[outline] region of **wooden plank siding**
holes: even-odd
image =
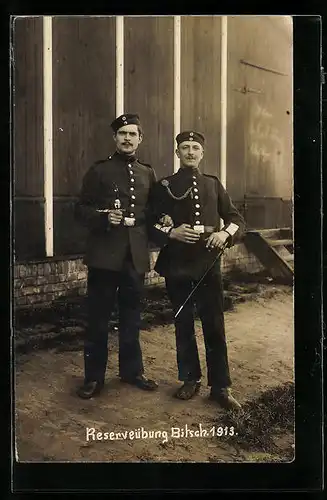
[[[228,164],[227,187],[233,197],[239,198],[244,195],[253,196],[291,198],[292,184],[292,56],[290,41],[288,37],[289,29],[285,29],[282,17],[271,18],[258,16],[238,17],[230,16],[228,22],[228,34],[229,61],[228,70]],[[262,70],[249,65],[244,62],[261,66]],[[263,68],[279,72],[283,74],[267,71]]]
[[[291,225],[293,168],[292,87],[292,26],[288,18],[281,16],[228,16],[227,121],[227,189],[236,205],[242,211],[251,229]],[[83,175],[92,163],[111,154],[115,149],[110,124],[116,113],[116,18],[103,16],[53,16],[53,139],[54,251],[56,256],[83,253],[86,233],[73,218],[73,205],[81,186]],[[13,141],[14,155],[14,221],[15,253],[18,260],[45,256],[43,180],[43,16],[16,19],[14,29],[13,115],[14,127]],[[172,173],[176,145],[174,135],[174,16],[126,16],[124,20],[124,112],[139,112],[144,129],[144,140],[139,150],[139,158],[153,166],[159,179]],[[202,172],[220,176],[221,48],[221,16],[181,16],[181,130],[194,128],[204,133],[206,140],[205,156],[201,166]],[[282,73],[278,74],[253,66],[260,66]]]
[[[115,17],[53,17],[53,122],[54,144],[54,224],[54,242],[55,254],[79,253],[84,250],[85,232],[76,222],[73,215],[74,199],[79,192],[83,175],[92,163],[109,155],[112,150],[112,135],[110,124],[115,116]]]
[[[173,87],[174,83],[173,66],[174,57],[173,46],[173,17],[126,17],[124,22],[125,38],[124,56],[125,106],[125,112],[138,112],[144,129],[144,140],[139,149],[139,155],[140,159],[152,165],[156,172],[158,179],[173,172],[174,137],[173,122]]]
[[[42,38],[43,34],[42,17],[18,18],[14,21],[13,54],[13,154],[13,189],[15,209],[13,214],[14,220],[13,232],[15,243],[15,260],[43,256],[45,251],[44,230],[43,173],[43,57]]]
[[[181,130],[195,129],[203,133],[206,138],[206,147],[204,159],[201,163],[201,168],[204,173],[219,175],[220,149],[220,68],[221,38],[221,16],[182,16],[181,23]]]

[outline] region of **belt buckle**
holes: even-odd
[[[124,217],[124,226],[126,226],[131,227],[135,225],[135,218],[128,217]]]
[[[202,233],[206,232],[204,230],[204,225],[196,225],[193,227],[194,231],[196,231],[198,233]]]

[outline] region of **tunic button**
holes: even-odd
[[[131,178],[131,182],[135,182],[135,179],[133,178]]]
[[[198,192],[198,189],[196,188],[194,188],[194,192]]]
[[[195,199],[198,200],[199,198],[199,196],[197,195],[195,195]]]
[[[196,208],[200,208],[200,204],[196,204],[195,206]]]
[[[133,175],[133,171],[131,170],[129,170],[130,175]]]
[[[195,181],[193,181],[193,185],[196,186],[197,184],[197,182]]]
[[[194,179],[196,179],[196,176],[194,175],[191,177]]]
[[[134,217],[134,213],[130,213],[130,217]]]
[[[134,208],[136,206],[133,204],[131,204],[131,208]]]
[[[130,191],[134,191],[134,187],[130,187]]]
[[[196,217],[197,216],[200,216],[200,212],[195,212]]]
[[[200,225],[200,221],[197,220],[197,221],[194,222],[198,225],[199,223]]]
[[[131,167],[131,164],[128,164],[128,167]]]
[[[135,200],[136,198],[134,194],[133,196],[132,194],[131,199]]]

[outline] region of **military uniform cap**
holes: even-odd
[[[176,136],[176,140],[177,144],[178,145],[185,141],[194,141],[200,143],[204,147],[205,139],[204,135],[198,132],[194,131],[190,130],[192,131],[184,131],[180,133]]]
[[[111,124],[111,126],[114,132],[116,132],[122,127],[126,125],[134,124],[140,126],[141,126],[139,115],[135,114],[128,113],[121,115],[114,120]]]

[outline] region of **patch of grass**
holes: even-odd
[[[257,451],[274,454],[279,450],[274,440],[277,436],[282,436],[294,432],[294,410],[295,406],[294,397],[294,383],[290,382],[264,392],[257,398],[244,404],[241,412],[230,412],[225,414],[220,421],[220,425],[231,427],[232,425],[238,434],[227,438],[231,444],[238,446],[244,450],[249,451]],[[286,453],[292,455],[294,450],[286,450]]]

